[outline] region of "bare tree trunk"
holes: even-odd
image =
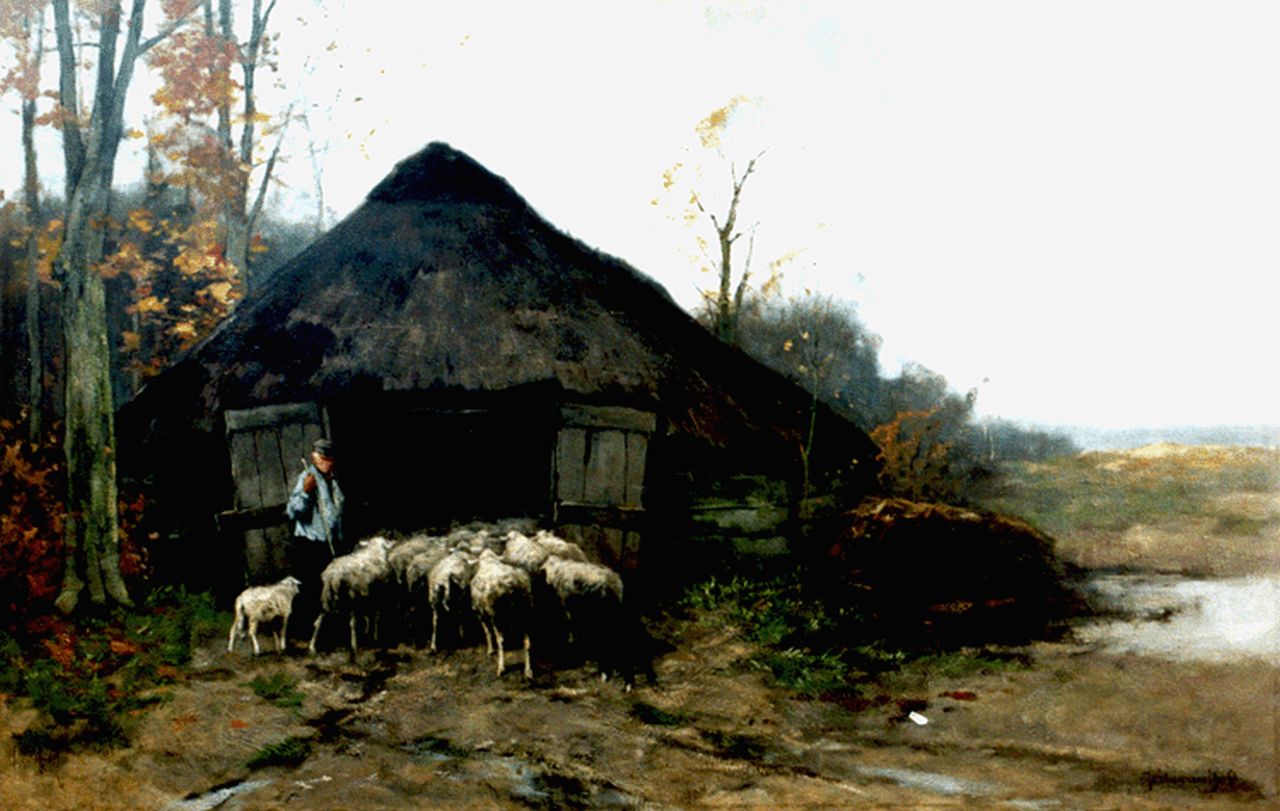
[[[275,4],[273,0],[263,9],[261,0],[253,0],[251,11],[251,32],[241,54],[243,106],[241,127],[238,148],[233,150],[229,107],[220,108],[218,112],[218,132],[229,159],[236,161],[237,180],[232,197],[224,204],[225,258],[241,272],[247,290],[256,283],[249,273],[249,261],[251,236],[261,212],[263,198],[271,177],[279,150],[278,144],[269,159],[253,206],[249,205],[249,185],[253,162],[257,115],[256,98],[256,73],[263,40]],[[227,42],[234,42],[231,0],[219,0],[219,18],[220,34]]]
[[[75,81],[76,66],[68,0],[53,0],[60,65],[60,94],[66,114],[63,124],[64,161],[68,171],[65,231],[57,266],[63,291],[62,306],[66,374],[64,451],[66,458],[68,516],[65,529],[65,562],[63,584],[55,605],[65,613],[75,609],[86,584],[92,603],[132,605],[119,568],[114,420],[104,282],[97,270],[105,237],[102,225],[110,200],[115,159],[122,133],[124,102],[137,58],[173,28],[143,43],[141,35],[146,0],[133,0],[124,49],[116,66],[122,11],[120,0],[100,4],[98,60],[93,109],[86,138],[81,135]]]
[[[308,132],[308,151],[312,171],[316,202],[316,215],[313,230],[316,237],[323,235],[325,228],[325,210],[323,176],[323,166],[320,155],[327,150],[327,146],[322,149],[317,147],[316,141],[307,115],[303,114],[302,121]]]
[[[39,442],[43,431],[43,352],[39,266],[39,231],[43,227],[35,146],[34,139],[36,99],[23,100],[21,113],[24,162],[24,197],[27,229],[26,254],[27,265],[25,307],[28,362],[27,402],[29,411],[28,438],[32,443]],[[37,31],[36,65],[43,60],[43,36]],[[25,22],[29,29],[31,22],[29,17]]]
[[[759,155],[750,160],[741,178],[737,177],[736,173],[731,167],[731,176],[733,192],[725,220],[722,225],[714,214],[708,214],[716,231],[720,250],[719,287],[716,298],[716,308],[713,330],[718,337],[729,343],[736,343],[736,329],[737,313],[744,295],[750,267],[746,268],[735,295],[733,282],[732,245],[741,237],[741,232],[735,232],[741,193],[746,182],[754,171]],[[700,201],[696,203],[699,209],[705,211]]]

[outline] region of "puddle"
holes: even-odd
[[[942,795],[975,797],[986,796],[996,793],[999,789],[993,784],[931,772],[899,768],[856,766],[854,771],[861,776],[887,780],[900,786]]]
[[[187,797],[168,806],[165,811],[209,811],[218,807],[234,796],[251,792],[271,784],[274,780],[256,780],[252,781],[238,782],[225,786],[219,787],[194,797]]]
[[[513,799],[531,808],[542,809],[580,809],[584,811],[616,811],[645,807],[641,800],[606,784],[596,784],[548,771],[516,756],[471,751],[457,746],[443,738],[427,736],[399,747],[420,762],[439,765],[445,778],[458,783],[482,783],[502,789]]]
[[[1127,614],[1127,619],[1107,619],[1078,628],[1077,635],[1085,642],[1096,643],[1109,652],[1130,652],[1181,661],[1236,661],[1242,659],[1258,659],[1280,665],[1280,576],[1216,579],[1192,579],[1180,576],[1104,575],[1093,578],[1087,588],[1101,608]]]

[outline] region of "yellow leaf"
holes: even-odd
[[[154,230],[154,224],[151,218],[151,213],[145,209],[135,209],[129,212],[128,219],[129,226],[145,234],[150,233]]]
[[[139,333],[131,331],[122,331],[122,350],[126,352],[131,352],[135,351],[140,347],[141,337]]]
[[[136,303],[135,308],[138,313],[159,313],[164,312],[166,308],[167,298],[162,300],[155,296],[148,296],[141,299]]]
[[[187,340],[193,339],[197,336],[197,332],[195,326],[192,322],[179,322],[171,328],[170,333],[180,338]]]
[[[230,303],[232,298],[233,285],[229,282],[217,282],[210,285],[206,288],[210,296],[225,306]]]
[[[125,137],[132,139],[137,139],[145,137],[145,133],[135,128],[129,130],[125,133]]]

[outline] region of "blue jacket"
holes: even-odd
[[[294,535],[323,543],[330,541],[336,554],[344,548],[342,541],[342,521],[344,497],[336,478],[326,479],[310,462],[298,476],[286,506],[286,516],[295,523]],[[304,490],[304,481],[309,474],[315,478],[316,487],[310,494]]]

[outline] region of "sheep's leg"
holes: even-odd
[[[230,630],[227,651],[232,652],[234,648],[238,628],[241,622],[241,615],[237,610]]]
[[[505,661],[504,656],[503,636],[501,632],[495,624],[494,629],[494,634],[496,639],[497,655],[497,675],[501,676],[504,670]]]
[[[260,648],[257,636],[257,628],[258,624],[257,619],[250,617],[248,624],[248,631],[253,644],[254,654],[256,656],[260,654]]]
[[[526,679],[532,679],[531,657],[530,659],[531,649],[529,634],[525,633],[523,637],[524,656],[524,674]]]
[[[438,617],[438,609],[434,604],[432,607],[432,628],[430,644],[430,649],[433,653],[437,651],[437,639]]]
[[[349,626],[350,628],[350,641],[351,655],[354,660],[357,654],[357,613],[353,611],[350,616]]]
[[[491,656],[494,652],[494,648],[491,633],[490,624],[486,619],[482,618],[481,621],[481,626],[485,636],[486,644],[486,654]]]
[[[314,621],[313,634],[309,643],[309,651],[310,655],[315,656],[317,652],[316,644],[322,621],[326,615],[323,610]]]
[[[287,626],[290,614],[287,611],[282,617],[278,640],[278,649],[280,652],[284,652],[286,648],[286,640]]]

